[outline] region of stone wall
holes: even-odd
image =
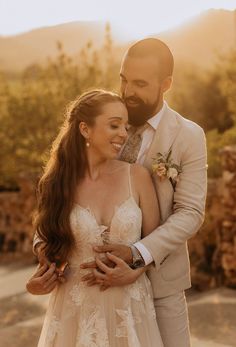
[[[33,233],[32,226],[32,212],[35,207],[36,202],[35,195],[35,180],[31,178],[20,177],[18,183],[19,187],[19,191],[4,191],[0,193],[0,256],[8,254],[16,255],[25,254],[31,254]]]
[[[192,267],[191,268],[193,285],[199,289],[204,289],[217,287],[223,285],[236,288],[236,146],[234,147],[226,147],[220,153],[223,171],[222,178],[215,180],[209,180],[208,185],[208,192],[206,208],[206,218],[202,227],[195,237],[189,241],[190,254]]]
[[[206,205],[206,211],[205,220],[203,225],[198,232],[195,237],[194,237],[188,241],[191,264],[191,272],[192,282],[195,288],[202,290],[219,286],[222,282],[222,272],[216,265],[218,262],[218,244],[220,243],[218,235],[219,235],[223,216],[222,201],[221,193],[222,191],[222,179],[212,180],[208,180],[208,191]]]
[[[220,229],[219,228],[218,238],[219,248],[218,246],[219,258],[219,262],[218,266],[222,269],[224,276],[224,284],[228,286],[236,287],[236,146],[234,147],[228,147],[224,148],[221,152],[223,170],[223,176],[222,203],[224,212]]]

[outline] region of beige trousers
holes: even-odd
[[[165,347],[191,347],[189,325],[187,305],[185,295],[186,294],[182,291],[172,295],[164,298],[154,299],[154,304],[156,312],[157,320],[164,346]]]

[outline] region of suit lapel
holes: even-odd
[[[174,112],[167,106],[166,110],[155,133],[154,138],[151,145],[144,162],[144,166],[149,169],[150,173],[152,170],[152,162],[158,152],[165,154],[169,151],[180,129],[180,125],[177,120]],[[153,179],[155,185],[160,208],[161,222],[162,223],[166,220],[172,211],[173,205],[173,199],[174,191],[172,186],[170,180],[166,178],[162,181],[156,176],[154,176]]]
[[[163,154],[167,153],[171,147],[179,131],[180,127],[179,123],[177,121],[175,113],[167,106],[164,114],[163,115],[159,125],[156,131],[152,142],[147,154],[144,162],[144,166],[151,170],[151,167],[153,159],[157,154],[159,152]]]

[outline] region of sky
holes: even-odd
[[[96,20],[109,21],[112,27],[112,30],[126,36],[133,39],[146,35],[167,30],[180,25],[203,11],[211,8],[232,10],[236,9],[236,0],[137,0],[37,0],[0,0],[0,35],[5,36],[19,34],[36,28],[60,24],[68,22],[84,20]]]

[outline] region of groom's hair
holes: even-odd
[[[162,41],[158,39],[154,38],[145,38],[147,39],[140,40],[135,43],[129,48],[127,52],[127,56],[140,58],[145,57],[153,57],[157,59],[159,70],[158,74],[160,78],[164,79],[165,78],[173,75],[174,64],[174,60],[173,55],[171,51],[167,45]]]

